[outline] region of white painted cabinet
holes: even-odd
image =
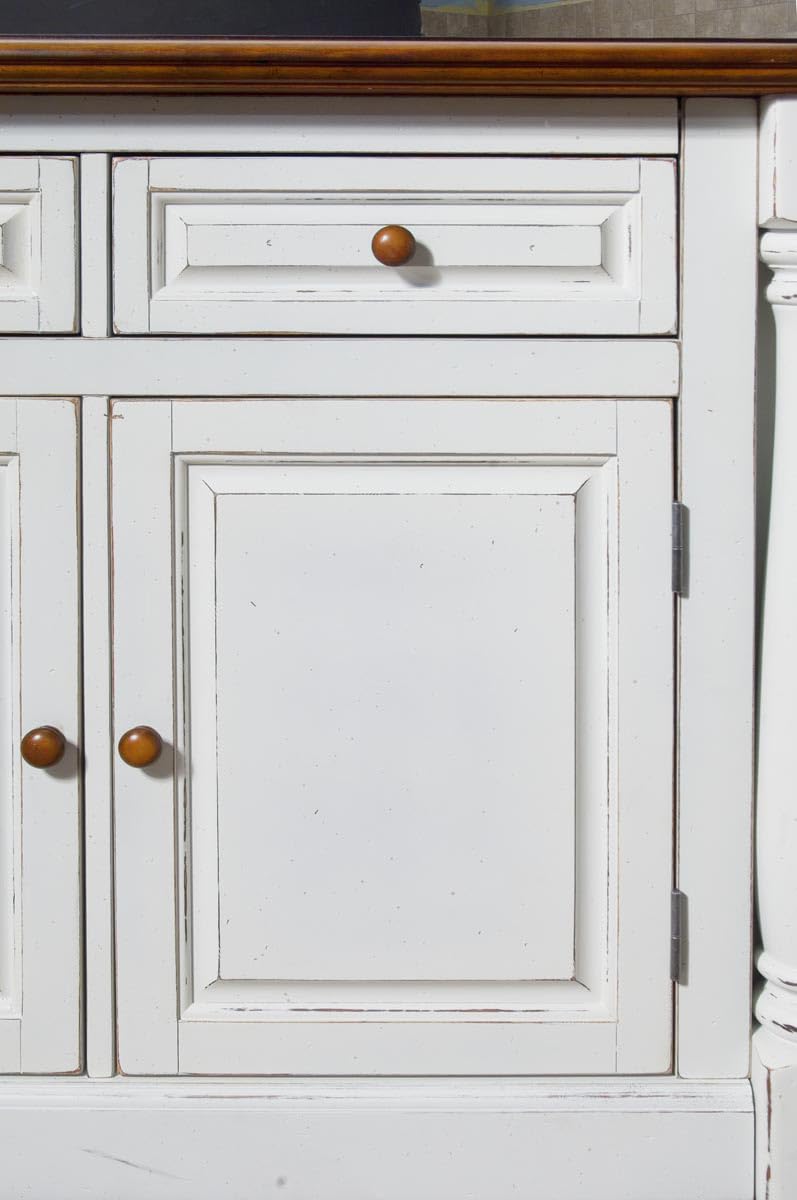
[[[672,1066],[672,1023],[669,942],[672,812],[673,599],[671,585],[672,427],[668,401],[416,400],[119,401],[112,408],[115,736],[149,718],[171,747],[149,771],[116,762],[120,1065],[128,1073],[658,1073]]]
[[[371,107],[333,97],[273,102],[67,99],[55,110],[21,97],[0,110],[7,192],[28,188],[27,209],[2,225],[1,331],[0,511],[0,1200],[242,1200],[281,1195],[315,1200],[753,1200],[753,1109],[750,1082],[753,438],[757,113],[749,101],[384,99]],[[19,739],[40,727],[66,749],[49,767],[24,762]],[[41,216],[41,271],[22,260]]]

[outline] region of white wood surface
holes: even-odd
[[[259,98],[183,97],[86,97],[59,95],[56,109],[51,98],[40,96],[4,96],[0,102],[0,140],[7,152],[214,153],[396,153],[672,155],[678,152],[678,101],[672,98],[649,99],[445,97],[368,98],[324,97]]]
[[[2,235],[0,255],[0,333],[49,333],[74,331],[77,323],[77,172],[75,159],[64,157],[8,157],[0,158],[0,231]]]
[[[793,392],[797,360],[795,352],[797,256],[797,229],[767,232],[762,239],[762,257],[774,273],[767,295],[774,308],[777,335],[776,412],[771,503],[763,610],[760,678],[757,829],[758,899],[763,950],[757,964],[765,982],[757,1001],[756,1014],[763,1027],[788,1043],[797,1065],[797,892],[794,868],[797,849],[792,806],[791,771],[795,762],[793,724],[797,710],[797,691],[793,674],[797,648],[792,619],[792,607],[797,589],[797,563],[793,533],[795,490],[792,460],[796,431]]]
[[[77,497],[77,408],[73,400],[9,399],[0,400],[0,441],[3,454],[3,584],[2,589],[3,753],[6,763],[2,799],[3,862],[0,870],[3,937],[0,1007],[0,1069],[4,1072],[75,1072],[81,1062],[81,949],[80,797],[78,745],[80,740]],[[21,762],[19,736],[32,727],[50,724],[62,731],[68,746],[62,762],[50,769],[35,769]]]
[[[90,1076],[107,1077],[115,1072],[114,955],[113,933],[112,764],[113,748],[110,703],[111,664],[110,637],[108,401],[106,397],[86,396],[82,400],[82,508],[83,668],[84,700],[83,705],[85,920],[86,1071]]]
[[[171,439],[171,405],[154,402],[111,406],[112,533],[113,746],[127,729],[141,724],[156,727],[167,745],[163,757],[152,767],[138,772],[124,765],[114,752],[114,795],[117,1038],[118,1061],[124,1071],[132,1062],[140,1073],[177,1072],[176,1020],[175,905],[176,869],[174,851],[175,798],[171,747],[174,739],[172,664],[174,650],[170,618],[172,596],[172,485],[169,458]],[[132,504],[128,501],[119,509],[120,497],[135,497]]]
[[[0,1087],[0,1126],[3,1130],[3,1187],[19,1200],[65,1200],[64,1180],[78,1180],[81,1200],[251,1200],[252,1195],[319,1200],[506,1200],[523,1194],[553,1200],[753,1200],[752,1112],[749,1083],[695,1084],[606,1079],[525,1081],[483,1079],[471,1081],[270,1081],[266,1088],[251,1081],[120,1081],[108,1084],[28,1081]]]
[[[749,1066],[751,938],[751,847],[754,627],[754,425],[756,277],[755,206],[756,104],[750,101],[688,101],[686,106],[683,213],[683,376],[680,412],[680,495],[689,510],[689,594],[680,602],[679,791],[678,885],[688,897],[689,982],[678,990],[678,1070],[687,1077],[746,1076]]]
[[[83,154],[80,158],[80,180],[81,260],[80,269],[81,331],[84,337],[106,337],[110,332],[110,261],[111,251],[110,228],[110,158],[101,154]]]
[[[679,345],[663,338],[619,341],[615,339],[422,338],[401,340],[401,354],[394,344],[371,338],[330,338],[299,342],[290,338],[224,338],[197,339],[163,338],[47,339],[46,346],[23,337],[3,340],[3,383],[13,394],[139,395],[212,397],[221,395],[398,396],[406,395],[471,396],[528,396],[530,391],[552,397],[674,397],[679,393]]]
[[[797,1163],[793,1134],[797,1103],[797,890],[795,886],[795,860],[797,856],[793,806],[794,726],[797,698],[793,675],[797,651],[792,610],[797,587],[797,558],[794,551],[794,446],[796,433],[794,395],[797,359],[795,352],[797,260],[797,219],[795,177],[797,125],[791,103],[769,105],[762,133],[762,171],[761,222],[770,229],[761,240],[761,258],[772,273],[766,295],[773,309],[775,328],[775,412],[770,509],[762,609],[758,758],[757,852],[757,887],[762,949],[756,964],[763,980],[754,1009],[760,1024],[753,1043],[753,1079],[756,1103],[758,1193],[766,1200],[784,1200],[797,1189]]]
[[[797,1177],[797,1152],[795,1148],[794,1131],[797,1120],[797,1058],[793,1043],[784,1039],[779,1032],[765,1026],[756,1030],[752,1044],[752,1083],[754,1098],[756,1137],[756,1200],[789,1200],[794,1194]]]
[[[180,888],[180,1070],[190,1072],[504,1071],[666,1070],[670,1063],[669,909],[672,733],[672,599],[670,589],[671,430],[669,404],[660,402],[232,401],[119,402],[113,408],[116,738],[130,724],[151,723],[171,740],[171,577],[177,576],[177,678],[191,681],[188,695],[177,689],[177,861],[168,756],[148,772],[116,765],[117,901],[121,1064],[127,1073],[174,1069],[173,887]],[[511,729],[543,700],[554,725],[531,744]],[[494,665],[520,644],[534,674],[499,670]],[[170,529],[170,460],[176,452],[176,528]],[[561,737],[577,745],[576,788]],[[576,619],[560,601],[574,586],[578,569]],[[535,530],[529,576],[520,545]],[[509,846],[526,841],[522,871]],[[427,571],[416,576],[419,538]],[[615,1004],[623,1014],[615,1051]]]
[[[783,96],[762,99],[761,106],[759,145],[759,224],[768,228],[787,228],[797,220],[797,99]]]
[[[672,332],[675,324],[675,177],[673,160],[506,157],[493,161],[487,180],[481,158],[360,157],[122,158],[114,163],[114,326],[121,333],[314,332],[318,333],[643,334]],[[419,245],[411,261],[400,269],[384,267],[372,256],[371,237],[386,223],[410,227]]]

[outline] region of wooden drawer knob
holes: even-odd
[[[385,266],[400,267],[410,261],[416,251],[416,242],[412,233],[407,229],[398,225],[388,225],[377,231],[372,240],[372,250],[376,259]]]
[[[118,744],[119,755],[126,764],[133,767],[141,768],[153,764],[161,754],[163,746],[162,740],[157,731],[148,726],[139,726],[126,731],[121,737]]]
[[[20,748],[23,759],[28,765],[38,768],[47,768],[53,766],[59,762],[65,753],[66,745],[64,737],[60,731],[51,726],[42,726],[30,730],[22,739]]]

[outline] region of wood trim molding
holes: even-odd
[[[0,38],[0,93],[188,94],[511,95],[739,95],[797,94],[797,41],[758,42],[658,41],[396,41],[220,39],[30,39]]]

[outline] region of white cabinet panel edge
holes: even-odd
[[[401,340],[402,354],[393,353],[396,343],[367,338],[263,339],[225,338],[114,338],[104,339],[48,338],[45,355],[40,344],[25,338],[3,339],[3,385],[15,395],[40,394],[190,396],[409,396],[586,396],[600,398],[674,397],[679,393],[680,359],[678,343],[664,339],[634,339],[410,338]],[[302,372],[296,370],[297,354],[301,354]],[[386,345],[392,347],[386,361]]]
[[[366,1084],[361,1081],[240,1082],[40,1083],[0,1085],[0,1108],[4,1132],[3,1185],[7,1193],[39,1200],[63,1200],[63,1179],[78,1179],[84,1200],[206,1200],[291,1195],[324,1200],[476,1200],[513,1200],[519,1191],[551,1200],[752,1200],[752,1116],[749,1084],[673,1085],[630,1080],[528,1081],[481,1079],[456,1084],[423,1080]]]
[[[29,151],[32,145],[42,152],[185,153],[378,153],[391,152],[497,154],[672,154],[678,151],[678,103],[676,99],[514,98],[369,98],[366,110],[361,99],[340,97],[246,98],[58,97],[58,119],[54,121],[52,97],[21,96],[0,98],[0,140],[6,151]]]
[[[109,521],[108,404],[106,397],[84,396],[82,400],[82,539],[84,710],[83,748],[84,752],[85,890],[86,1069],[90,1076],[108,1077],[115,1071],[115,1055],[112,822],[112,758],[114,749],[111,737],[110,677]]]
[[[751,830],[752,812],[754,601],[754,365],[756,314],[756,104],[752,101],[693,100],[686,105],[684,187],[683,385],[680,412],[680,495],[690,514],[690,592],[680,603],[681,668],[679,781],[680,827],[678,883],[689,899],[689,983],[678,989],[678,1065],[686,1077],[746,1076],[749,1067],[751,1006]]]

